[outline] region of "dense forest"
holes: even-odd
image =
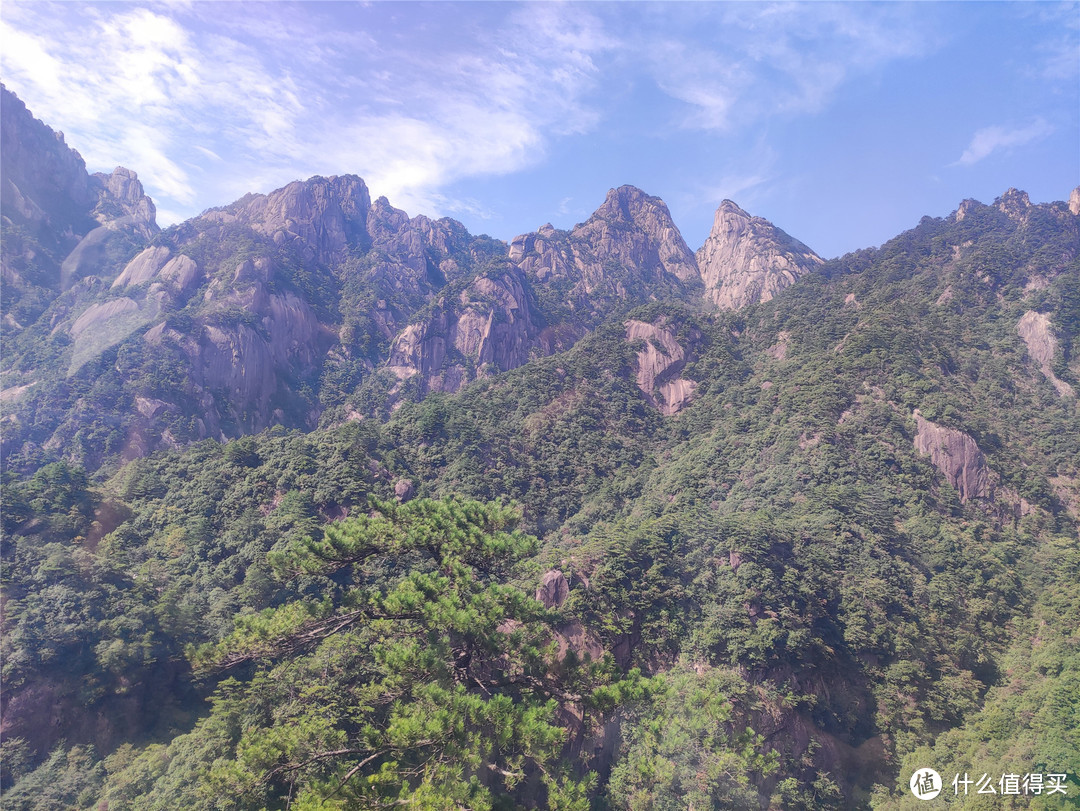
[[[1080,802],[1080,219],[1066,203],[1035,205],[1013,190],[990,206],[966,200],[951,217],[925,220],[884,245],[819,264],[778,295],[730,312],[713,308],[694,279],[652,276],[585,244],[585,229],[548,239],[569,258],[593,249],[609,287],[585,301],[571,273],[553,278],[505,258],[506,245],[428,222],[446,249],[427,248],[416,287],[386,286],[413,266],[381,247],[371,222],[344,253],[279,244],[237,224],[249,200],[156,234],[119,230],[80,282],[51,288],[49,257],[66,253],[5,210],[5,265],[17,269],[16,298],[5,292],[3,528],[3,807],[12,809],[509,808],[608,809],[919,807],[907,784],[916,770],[933,767],[947,783],[939,801],[966,808],[1069,808]],[[239,410],[228,391],[184,389],[184,337],[170,344],[145,337],[244,329],[273,347],[273,323],[254,296],[208,310],[215,290],[241,287],[265,258],[272,295],[292,296],[338,332],[310,332],[324,360],[279,368],[287,383],[266,396],[273,418]],[[126,293],[128,329],[116,342],[61,328],[125,292],[115,281],[141,251],[161,248],[221,270],[147,312],[152,296]],[[431,336],[436,324],[461,324],[481,308],[533,342],[513,364],[453,349],[404,378],[401,328]],[[1062,775],[1063,792],[1005,792],[999,776]],[[952,775],[993,776],[996,795],[953,793]],[[515,283],[536,315],[520,332],[522,307],[497,309]],[[658,357],[655,387],[642,373]]]

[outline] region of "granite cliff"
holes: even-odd
[[[751,216],[730,200],[724,200],[717,210],[710,235],[696,256],[707,298],[721,309],[738,309],[750,304],[767,301],[824,262],[811,249],[762,218]]]
[[[617,307],[630,303],[648,301],[663,296],[693,299],[699,292],[697,265],[663,201],[632,186],[624,186],[609,191],[604,202],[587,221],[568,231],[559,231],[546,224],[536,232],[513,238],[508,254],[534,284],[549,288],[553,297],[565,305],[564,318],[592,326]]]
[[[0,155],[3,159],[0,186],[3,238],[0,248],[0,274],[4,287],[2,311],[6,349],[10,348],[8,340],[33,321],[62,292],[84,277],[99,273],[157,233],[156,210],[134,172],[119,166],[110,174],[89,174],[81,155],[66,144],[64,136],[35,119],[20,99],[0,84]]]

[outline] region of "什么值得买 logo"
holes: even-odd
[[[913,773],[909,782],[910,789],[915,797],[921,800],[929,800],[937,797],[942,788],[942,781],[940,776],[935,770],[927,768],[920,768]]]

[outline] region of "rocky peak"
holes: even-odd
[[[640,212],[645,206],[660,204],[666,212],[666,206],[659,198],[651,197],[638,188],[631,185],[624,185],[614,189],[610,189],[607,194],[604,203],[593,213],[592,218],[611,220],[633,221],[636,214]]]
[[[660,296],[686,297],[687,288],[698,283],[697,263],[662,201],[632,186],[623,186],[609,191],[604,202],[586,222],[578,224],[570,231],[559,231],[547,223],[536,232],[519,236],[511,241],[507,254],[536,284],[559,284],[559,297],[575,315],[576,328],[588,328],[614,307],[629,301],[645,302]]]
[[[604,202],[583,226],[579,226],[574,232],[602,222],[613,227],[628,226],[642,233],[655,247],[658,259],[665,271],[684,281],[697,276],[696,260],[673,221],[668,208],[662,199],[650,195],[629,184],[609,191]]]
[[[0,198],[4,219],[22,225],[52,228],[58,235],[70,228],[77,234],[85,233],[96,224],[86,216],[95,203],[95,196],[82,156],[66,144],[63,133],[55,131],[34,117],[21,100],[4,86],[0,85],[0,155],[2,159],[2,180]]]
[[[977,201],[971,198],[967,198],[960,203],[954,215],[957,222],[963,221],[974,211],[983,205]]]
[[[999,198],[994,202],[998,209],[1017,222],[1023,222],[1032,206],[1027,193],[1011,187]]]
[[[110,174],[89,175],[81,155],[67,145],[63,133],[55,131],[34,117],[18,97],[0,84],[0,122],[0,153],[3,157],[2,205],[5,219],[18,224],[54,231],[61,242],[85,235],[96,226],[110,224],[133,227],[147,239],[159,230],[155,222],[156,210],[152,200],[146,196],[135,172],[119,166]]]
[[[304,181],[296,181],[267,195],[247,195],[227,208],[207,213],[209,217],[224,221],[238,221],[248,224],[256,231],[271,237],[279,244],[296,241],[311,257],[325,264],[332,264],[345,259],[351,246],[367,247],[370,243],[367,227],[367,219],[371,204],[369,192],[363,180],[353,175],[325,177],[316,176]]]
[[[1068,203],[1069,211],[1075,215],[1080,215],[1080,186],[1073,189],[1070,195]]]
[[[152,200],[145,193],[137,173],[118,165],[111,174],[97,173],[91,176],[91,184],[98,189],[98,202],[94,210],[94,216],[100,223],[119,222],[131,226],[147,240],[160,230],[156,222],[156,208]]]
[[[37,317],[55,296],[88,274],[103,276],[113,271],[111,256],[146,241],[158,231],[155,208],[133,172],[119,167],[111,174],[88,175],[82,156],[67,145],[63,135],[35,119],[22,101],[0,84],[0,208],[4,224],[17,226],[0,244],[0,271],[5,287],[2,308],[7,326],[20,329],[19,325]]]
[[[371,206],[368,216],[368,229],[372,239],[376,242],[398,233],[408,224],[410,218],[406,212],[391,205],[385,196],[380,196]]]
[[[697,254],[697,263],[706,288],[706,296],[721,309],[737,309],[752,303],[768,301],[803,275],[824,262],[812,250],[765,219],[750,215],[730,200],[724,200],[717,210],[709,237]]]

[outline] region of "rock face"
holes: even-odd
[[[615,306],[630,301],[647,301],[661,293],[673,293],[685,297],[688,291],[696,289],[698,274],[695,259],[672,220],[664,202],[632,186],[624,186],[609,191],[604,202],[588,220],[568,232],[557,230],[546,224],[537,232],[516,237],[509,247],[509,258],[521,268],[534,283],[549,286],[557,291],[573,315],[585,323],[593,324]]]
[[[1032,207],[1029,197],[1026,192],[1020,191],[1014,188],[1010,188],[999,198],[995,202],[996,207],[1009,218],[1021,224],[1025,222]]]
[[[402,329],[393,340],[387,365],[402,381],[419,375],[421,393],[432,391],[454,392],[475,377],[516,368],[532,358],[565,349],[619,304],[647,301],[661,291],[685,293],[697,283],[696,263],[662,201],[630,186],[611,190],[602,206],[584,223],[565,233],[548,225],[513,240],[507,254],[512,265],[486,271],[453,297],[440,293],[427,317]],[[379,199],[373,208],[370,224],[375,246],[393,246],[393,255],[406,257],[394,279],[409,279],[413,290],[430,290],[429,299],[439,287],[463,275],[460,261],[453,258],[454,245],[465,245],[469,241],[442,222],[407,217]],[[690,393],[685,382],[664,381],[673,402],[684,402]],[[534,292],[546,290],[551,307],[543,312]],[[436,265],[429,256],[432,248],[450,256]],[[401,324],[401,313],[388,312],[387,324]],[[473,252],[472,262],[483,260]]]
[[[697,386],[696,382],[679,376],[688,361],[688,354],[677,340],[675,334],[663,323],[655,324],[634,320],[625,322],[627,342],[644,341],[644,347],[638,351],[636,381],[639,388],[650,402],[666,415],[673,415],[688,405]]]
[[[266,194],[252,194],[160,233],[154,221],[154,208],[134,173],[120,167],[109,174],[88,175],[82,158],[3,89],[2,213],[7,230],[2,245],[5,403],[11,403],[3,447],[31,455],[44,447],[65,448],[100,416],[73,404],[53,405],[93,374],[120,393],[111,447],[129,442],[134,454],[205,438],[234,437],[276,424],[304,428],[318,423],[326,403],[340,404],[342,420],[362,407],[356,390],[371,381],[373,398],[419,396],[432,392],[455,392],[471,381],[568,348],[615,312],[659,299],[732,308],[767,300],[822,261],[808,247],[727,200],[718,208],[711,236],[696,256],[687,246],[663,201],[629,185],[611,190],[593,215],[567,232],[546,225],[507,244],[468,232],[460,222],[408,215],[381,197],[372,202],[365,181],[353,175],[309,178]],[[635,380],[646,398],[665,415],[676,414],[693,399],[696,383],[682,375],[694,357],[695,340],[660,318],[623,320],[626,340],[636,343]],[[1038,314],[1028,315],[1017,328],[1048,377],[1054,346]],[[35,327],[25,335],[47,335],[61,371],[49,381],[32,371],[41,347],[18,342],[25,325]],[[995,204],[1008,216],[1027,222],[1038,208],[1012,189]],[[1075,230],[1076,220],[1055,203],[1054,214]],[[782,361],[787,345],[781,342],[768,353]],[[980,490],[976,481],[961,488],[964,495]],[[1068,385],[1050,378],[1064,395]]]
[[[706,291],[706,297],[721,309],[738,309],[749,304],[767,301],[823,262],[811,249],[762,218],[751,216],[730,200],[724,200],[717,210],[711,232],[703,247],[697,252],[697,262]]]
[[[123,167],[116,167],[111,174],[96,173],[91,176],[91,185],[97,189],[99,195],[93,212],[95,219],[104,224],[116,223],[129,226],[144,239],[149,239],[159,231],[156,221],[156,208],[150,198],[146,196],[136,173]]]
[[[49,228],[57,239],[70,229],[76,234],[85,234],[97,223],[89,215],[98,200],[80,154],[65,144],[64,137],[33,117],[22,101],[4,87],[0,86],[0,152],[3,164],[3,178],[0,182],[0,200],[5,220],[42,231]]]
[[[205,220],[227,223],[239,222],[272,239],[278,245],[293,244],[308,258],[328,265],[344,259],[350,246],[366,248],[369,241],[366,226],[370,197],[365,182],[354,175],[325,178],[316,176],[306,181],[296,181],[267,195],[249,194],[224,209],[212,210],[204,215]]]
[[[121,288],[140,284],[152,280],[169,260],[171,253],[168,247],[161,246],[147,248],[130,261],[121,273],[112,283],[112,288]]]
[[[367,219],[368,232],[371,245],[366,269],[349,272],[350,280],[362,277],[373,290],[370,312],[381,340],[391,341],[407,326],[414,313],[431,302],[446,285],[468,275],[470,265],[483,261],[472,237],[461,224],[448,218],[434,220],[421,216],[411,218],[403,211],[392,207],[385,197],[380,197],[370,208]]]
[[[517,269],[508,266],[503,272],[477,278],[456,297],[444,296],[437,301],[430,316],[404,329],[392,344],[388,366],[402,381],[420,374],[422,393],[433,391],[453,392],[477,376],[517,368],[528,361],[534,349],[549,355],[537,309],[523,277]]]
[[[536,592],[535,599],[549,609],[560,607],[569,595],[569,586],[564,574],[558,570],[550,570],[542,576],[540,585]]]
[[[1076,396],[1072,386],[1056,377],[1052,369],[1052,362],[1058,348],[1057,340],[1053,333],[1048,315],[1028,310],[1017,323],[1017,332],[1027,346],[1030,357],[1038,364],[1042,373],[1061,396]]]
[[[942,473],[959,494],[961,501],[965,503],[973,499],[989,497],[990,493],[990,477],[985,458],[972,437],[961,431],[941,426],[927,420],[916,410],[914,415],[917,423],[917,431],[914,441],[916,449],[921,453],[929,455],[931,461]]]
[[[1068,204],[1069,211],[1074,215],[1080,215],[1080,187],[1077,187],[1071,192]]]
[[[37,316],[57,295],[83,276],[99,272],[111,253],[124,250],[125,245],[143,243],[158,232],[154,203],[145,194],[136,174],[119,166],[113,173],[89,175],[80,154],[67,146],[63,136],[36,119],[15,95],[0,85],[0,207],[4,224],[13,228],[0,245],[0,272],[4,284],[3,311],[10,328]]]

